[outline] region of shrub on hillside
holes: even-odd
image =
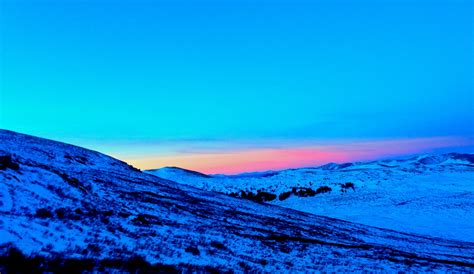
[[[320,187],[316,190],[316,194],[331,192],[333,190],[330,187],[326,186],[322,186]]]
[[[268,192],[260,191],[255,196],[255,200],[258,202],[262,202],[271,201],[275,200],[277,197],[276,195]]]
[[[300,197],[313,197],[316,195],[316,191],[310,188],[306,188],[300,187],[299,188],[293,187],[292,189],[292,193],[297,196]]]
[[[39,208],[41,209],[37,209],[36,212],[35,216],[39,218],[51,218],[53,217],[53,213],[49,209],[45,208]]]
[[[291,196],[292,192],[284,192],[279,195],[279,200],[282,201],[286,200],[287,199]]]
[[[0,170],[12,169],[13,170],[19,170],[19,165],[13,161],[12,156],[10,155],[0,155]]]
[[[353,189],[351,190],[355,191],[355,185],[351,182],[347,182],[343,184],[341,184],[341,191],[343,192],[345,192],[349,189]]]
[[[194,246],[190,246],[186,248],[185,251],[186,252],[193,254],[195,256],[199,256],[200,254],[200,252],[198,248]]]

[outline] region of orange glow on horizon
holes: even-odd
[[[331,162],[342,163],[342,162],[375,160],[380,158],[407,154],[422,153],[432,149],[471,144],[464,139],[445,137],[435,137],[431,138],[421,138],[394,140],[385,140],[358,142],[353,142],[331,145],[308,146],[284,148],[260,149],[226,150],[222,152],[199,152],[177,153],[173,155],[158,156],[150,155],[138,155],[131,157],[118,157],[141,169],[152,169],[167,166],[175,166],[210,174],[222,173],[227,174],[235,174],[245,172],[273,170],[279,170],[289,168],[316,166]]]
[[[324,163],[329,159],[333,159],[336,161],[344,161],[347,157],[338,152],[323,152],[310,150],[301,148],[303,149],[262,149],[243,151],[238,151],[223,153],[203,154],[183,155],[159,157],[146,157],[138,159],[131,159],[129,162],[136,166],[146,169],[150,169],[165,166],[176,166],[209,174],[219,173],[232,174],[248,171],[260,171],[265,170],[291,168],[303,166],[316,165]]]

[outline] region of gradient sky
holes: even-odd
[[[181,166],[205,172],[235,172],[313,165],[333,161],[351,161],[425,152],[457,150],[474,151],[474,1],[436,0],[288,1],[197,1],[148,1],[2,0],[0,4],[0,127],[86,146],[128,161],[142,169],[167,165]]]

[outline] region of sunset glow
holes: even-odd
[[[145,152],[140,155],[128,155],[117,153],[116,156],[142,169],[152,169],[167,166],[176,166],[198,171],[209,174],[235,174],[244,172],[255,171],[277,170],[289,168],[316,166],[332,162],[339,163],[357,161],[371,160],[402,155],[430,152],[441,149],[470,146],[474,144],[473,140],[464,138],[446,137],[434,137],[432,138],[423,138],[391,140],[340,142],[336,144],[293,146],[285,148],[251,148],[236,150],[227,150],[207,152],[202,150],[196,151],[177,152],[172,155],[151,155]]]

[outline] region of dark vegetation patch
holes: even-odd
[[[138,225],[151,225],[149,224],[161,225],[162,223],[161,219],[155,216],[147,214],[139,214],[131,221],[135,224]]]
[[[229,194],[230,196],[250,200],[261,203],[275,200],[278,196],[272,193],[261,191],[260,190],[256,192],[258,193],[254,193],[250,191],[241,191],[238,193],[231,193]]]
[[[85,211],[79,208],[77,208],[73,210],[69,208],[59,208],[55,210],[56,217],[59,219],[79,220],[83,217],[85,216],[89,217],[93,217],[108,216],[102,212],[95,210],[85,212]]]
[[[200,254],[200,250],[196,247],[194,246],[190,246],[186,248],[185,251],[186,252],[193,254],[195,256],[199,256]]]
[[[125,198],[126,197],[131,197],[135,200],[137,200],[148,203],[155,204],[163,203],[164,199],[168,199],[170,198],[159,194],[148,191],[140,191],[138,192],[124,192],[120,193],[120,196]]]
[[[341,188],[341,192],[347,192],[348,189],[353,189],[351,190],[355,191],[355,185],[351,182],[345,182],[347,183],[340,184]]]
[[[108,217],[115,216],[114,212],[110,210],[106,211],[101,211],[91,208],[85,209],[78,208],[74,209],[62,207],[57,209],[45,208],[41,208],[37,209],[34,216],[38,218],[46,219],[47,218],[55,218],[59,220],[80,220],[84,218],[89,218],[99,220],[106,224],[110,222]]]
[[[279,200],[282,201],[286,200],[287,199],[291,196],[292,192],[284,192],[279,195]]]
[[[260,202],[272,201],[276,199],[278,197],[275,194],[267,192],[261,191],[257,191],[259,192],[255,195],[255,199]]]
[[[333,190],[330,187],[326,186],[322,186],[320,187],[316,190],[316,194],[331,192]]]
[[[7,251],[0,258],[0,273],[69,273],[73,274],[78,273],[114,272],[121,273],[184,273],[222,273],[216,268],[208,266],[198,266],[190,264],[186,264],[168,265],[159,263],[157,264],[151,264],[142,257],[137,255],[130,256],[122,259],[107,259],[97,260],[89,258],[83,258],[79,259],[73,258],[46,257],[37,255],[33,256],[27,256],[15,247],[8,247],[2,246],[0,249]]]
[[[118,213],[118,216],[122,218],[128,218],[131,214],[124,211],[122,211]]]
[[[141,171],[141,170],[127,163],[125,164],[129,167],[128,168],[134,171],[142,172]]]
[[[300,188],[293,187],[291,192],[290,195],[292,194],[298,197],[314,197],[315,195],[324,193],[331,192],[332,190],[330,187],[326,186],[322,186],[314,190],[312,188],[308,188],[298,187]],[[287,196],[288,194],[285,195]],[[285,196],[284,197],[281,198],[284,198]]]
[[[299,243],[318,244],[323,245],[339,247],[353,249],[359,249],[368,250],[374,247],[370,245],[362,243],[353,245],[349,244],[332,242],[328,242],[316,239],[303,237],[299,236],[292,236],[284,234],[274,233],[264,236],[255,236],[255,238],[265,241],[273,241],[279,243],[287,243],[287,244],[292,242]]]
[[[0,155],[0,170],[4,170],[9,169],[17,171],[20,167],[18,163],[14,162],[11,155]]]
[[[223,243],[216,241],[212,241],[210,244],[211,247],[222,250],[228,249],[227,248]]]
[[[60,188],[55,186],[56,185],[49,184],[48,186],[47,184],[47,189],[52,192],[56,194],[57,196],[61,198],[65,198],[66,196],[66,195],[63,190],[63,189]]]
[[[72,156],[68,154],[67,153],[64,157],[64,158],[69,160],[75,162],[85,165],[89,162],[88,161],[86,157],[82,156]]]
[[[330,192],[333,190],[327,186],[322,186],[315,190],[311,188],[299,187],[293,187],[291,191],[281,193],[277,196],[278,195],[272,193],[261,191],[260,190],[256,193],[243,191],[230,193],[229,196],[236,197],[250,200],[262,203],[262,202],[273,201],[278,197],[279,201],[284,201],[293,195],[299,197],[314,197],[315,195]]]
[[[316,195],[316,191],[310,188],[298,187],[293,187],[291,193],[292,191],[292,194],[298,197],[313,197]]]
[[[85,254],[89,254],[98,255],[102,250],[102,249],[99,245],[95,244],[88,244],[86,250],[85,249],[83,253]]]
[[[41,208],[36,210],[35,216],[39,218],[52,218],[53,216],[53,214],[50,209],[46,208]]]
[[[7,180],[11,180],[14,179],[18,182],[21,182],[18,178],[17,176],[10,174],[4,174],[4,176]]]
[[[56,173],[66,182],[73,187],[78,189],[84,193],[87,193],[91,191],[92,189],[92,187],[90,185],[88,186],[79,181],[77,178],[71,177],[64,173],[58,172]]]
[[[246,273],[250,272],[252,269],[247,263],[243,262],[239,262],[239,267],[241,267],[245,272]]]
[[[68,210],[65,208],[59,208],[55,210],[56,215],[58,219],[62,219],[66,218],[69,214]]]

